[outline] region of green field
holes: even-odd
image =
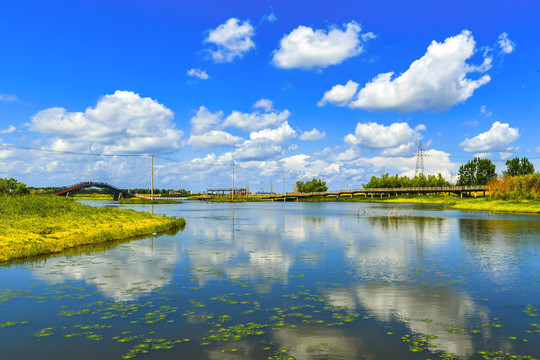
[[[93,207],[80,204],[70,199],[47,195],[27,195],[25,196],[0,196],[0,217],[2,224],[0,228],[0,262],[32,256],[59,252],[76,246],[122,239],[175,229],[182,229],[185,225],[185,219],[170,218],[132,210],[101,207]]]

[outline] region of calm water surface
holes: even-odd
[[[375,359],[483,359],[482,351],[496,351],[540,358],[540,217],[452,211],[443,207],[353,203],[268,203],[220,204],[189,202],[178,205],[155,205],[154,213],[185,217],[188,226],[180,232],[91,247],[63,254],[0,266],[0,359],[268,359]],[[87,202],[95,206],[118,206],[111,202]],[[119,207],[150,211],[149,205]]]

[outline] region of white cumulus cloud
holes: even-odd
[[[500,48],[502,53],[507,54],[508,54],[512,53],[515,49],[516,44],[508,38],[508,33],[504,32],[499,35],[498,40],[498,44]]]
[[[413,155],[416,151],[416,145],[413,141],[407,142],[409,143],[399,145],[399,146],[392,148],[384,149],[381,153],[380,155],[383,156],[395,157],[396,156],[409,156]]]
[[[207,132],[210,130],[218,128],[223,117],[223,112],[219,111],[215,113],[213,113],[203,106],[200,107],[195,116],[191,118],[190,123],[192,127],[192,134],[202,134]]]
[[[434,41],[429,45],[424,56],[412,63],[407,71],[396,77],[394,72],[383,73],[378,75],[357,93],[356,99],[349,103],[350,108],[361,108],[374,111],[412,111],[423,110],[438,111],[447,109],[470,98],[476,89],[490,81],[489,75],[485,74],[475,80],[467,78],[467,74],[475,72],[484,73],[491,67],[491,57],[484,53],[484,63],[478,66],[470,65],[465,62],[474,55],[476,43],[470,31],[464,30],[459,34],[448,38],[442,43]]]
[[[206,80],[210,78],[210,77],[205,70],[203,70],[196,68],[192,68],[187,71],[188,76],[198,78],[202,80]]]
[[[315,141],[323,139],[326,135],[324,131],[322,132],[318,130],[315,128],[311,129],[313,130],[303,132],[299,137],[300,140],[307,141]]]
[[[250,113],[244,113],[235,110],[226,118],[223,124],[226,127],[235,127],[247,131],[253,131],[269,127],[273,127],[286,121],[290,117],[290,112],[287,110],[268,113],[261,113],[257,111]]]
[[[518,128],[511,128],[508,123],[501,123],[497,121],[493,123],[491,128],[486,132],[480,134],[470,139],[468,138],[463,141],[460,145],[466,152],[477,152],[488,153],[494,151],[502,151],[506,150],[506,147],[515,141],[520,137]]]
[[[241,58],[249,51],[255,47],[252,37],[254,36],[254,29],[249,20],[241,21],[236,18],[230,18],[224,23],[220,25],[216,28],[208,31],[208,35],[204,41],[215,45],[215,48],[209,49],[212,58],[216,63],[227,62],[231,62],[236,58]]]
[[[89,107],[83,112],[69,112],[65,109],[60,107],[50,108],[39,112],[31,118],[30,131],[56,136],[52,141],[55,146],[60,146],[64,149],[87,149],[94,152],[115,153],[122,153],[167,152],[177,150],[182,144],[181,138],[184,132],[175,128],[172,111],[151,98],[143,98],[134,92],[117,90],[114,94],[101,97],[94,108]]]
[[[253,106],[253,108],[258,109],[262,109],[267,112],[271,112],[273,109],[273,102],[272,100],[261,98],[263,99],[258,100]]]
[[[250,132],[250,140],[262,139],[266,139],[276,143],[280,144],[289,140],[297,136],[297,134],[295,130],[291,128],[287,121],[283,122],[278,128],[274,129],[263,129],[256,132]]]
[[[350,80],[344,85],[336,85],[330,90],[325,92],[323,98],[316,105],[320,107],[330,103],[340,106],[345,106],[350,103],[357,91],[359,84],[351,80]]]
[[[338,64],[349,58],[360,54],[363,50],[363,43],[374,36],[371,32],[360,36],[361,26],[357,23],[352,21],[344,25],[344,31],[336,27],[331,28],[328,32],[320,29],[314,30],[310,27],[300,26],[292,31],[281,39],[279,49],[275,50],[273,54],[273,64],[278,67],[287,69],[298,68],[304,69],[323,68],[332,65]]]
[[[216,147],[233,147],[243,142],[244,140],[242,137],[234,136],[224,131],[216,130],[212,130],[202,134],[196,135],[192,134],[188,139],[187,144],[197,149],[204,149]]]
[[[260,138],[253,140],[248,140],[243,143],[240,148],[239,148],[230,155],[234,158],[239,161],[258,161],[267,160],[276,157],[280,156],[284,153],[282,147],[272,141],[265,139]]]
[[[425,130],[421,127],[413,129],[405,122],[394,123],[389,126],[385,126],[374,122],[369,122],[367,123],[358,123],[355,130],[355,134],[349,134],[344,137],[344,142],[349,145],[360,145],[364,147],[374,149],[393,148],[407,144],[417,136],[419,130]]]

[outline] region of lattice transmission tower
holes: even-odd
[[[424,173],[424,158],[425,156],[424,151],[421,140],[419,140],[417,153],[415,154],[416,160],[416,164],[415,177],[419,175]]]

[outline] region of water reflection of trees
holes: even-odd
[[[476,266],[490,275],[490,280],[499,283],[511,283],[519,274],[520,263],[528,258],[534,259],[540,248],[540,241],[538,235],[540,231],[540,222],[512,220],[459,219],[459,234],[467,251],[464,252],[466,256],[471,257]]]
[[[540,221],[500,220],[472,219],[458,219],[460,237],[468,244],[474,247],[482,246],[487,244],[500,243],[510,247],[532,243],[540,246],[538,235],[540,232]]]

